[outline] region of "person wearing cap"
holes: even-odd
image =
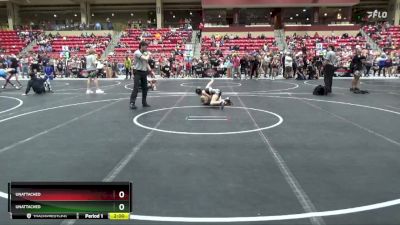
[[[92,82],[95,84],[96,88],[95,94],[102,94],[105,92],[99,88],[98,80],[97,75],[97,57],[96,53],[94,49],[90,49],[88,52],[88,54],[86,57],[86,71],[88,75],[87,88],[86,94],[91,94],[95,93],[91,90],[91,84]]]
[[[134,86],[131,94],[130,101],[130,108],[134,110],[138,108],[136,106],[135,104],[137,96],[139,89],[139,84],[141,85],[142,93],[142,106],[145,107],[150,107],[150,106],[147,102],[147,94],[148,88],[147,83],[147,76],[149,72],[153,73],[152,72],[148,62],[150,58],[151,54],[151,53],[147,51],[148,44],[144,41],[141,41],[139,45],[139,49],[134,52],[134,62],[135,66],[134,81]]]

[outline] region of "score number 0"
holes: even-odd
[[[120,191],[118,195],[119,197],[119,198],[123,199],[125,196],[125,195],[124,191]],[[122,211],[125,209],[125,205],[123,204],[119,204],[119,210]]]

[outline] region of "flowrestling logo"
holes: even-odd
[[[382,19],[386,19],[387,17],[387,13],[388,12],[384,11],[383,12],[376,10],[372,11],[368,11],[367,13],[368,15],[368,19],[372,19],[370,18],[375,19],[375,18]]]

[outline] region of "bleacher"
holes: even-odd
[[[391,45],[388,47],[394,47],[394,50],[399,50],[400,48],[400,26],[393,26],[384,31],[380,32],[380,35],[381,39],[377,41],[377,43],[380,48],[384,48],[390,44],[388,38],[390,34],[391,37]]]
[[[223,55],[230,54],[235,46],[239,47],[239,49],[234,52],[240,56],[248,54],[253,51],[257,51],[263,48],[266,43],[270,50],[277,51],[278,47],[274,44],[276,39],[273,37],[265,37],[264,39],[260,38],[246,38],[232,39],[228,39],[224,40],[224,44],[221,46],[218,48],[221,50]],[[213,40],[209,37],[203,37],[201,52],[209,51],[213,52],[219,49],[215,46],[213,46]]]
[[[400,26],[392,26],[388,28],[386,28],[383,26],[377,27],[379,26],[364,26],[362,29],[370,36],[372,40],[374,40],[376,44],[386,52],[389,53],[394,50],[400,50]],[[391,41],[390,43],[390,39],[391,37]]]
[[[114,54],[108,57],[110,59],[119,61],[123,61],[126,55],[132,55],[134,51],[138,49],[139,44],[141,40],[148,41],[149,43],[148,50],[152,53],[154,58],[157,59],[163,55],[168,56],[177,49],[183,52],[185,49],[185,40],[190,43],[192,35],[192,31],[181,30],[177,30],[173,32],[167,28],[161,29],[148,29],[144,31],[136,29],[126,29],[126,36],[120,39],[120,44],[125,47],[115,47]],[[146,35],[142,35],[145,33]]]
[[[48,55],[52,57],[59,58],[60,54],[63,50],[63,46],[68,46],[69,49],[75,48],[79,48],[79,51],[71,51],[71,56],[77,56],[79,57],[86,54],[86,52],[89,48],[85,45],[90,44],[98,44],[95,48],[96,52],[100,55],[104,52],[107,47],[109,42],[110,42],[111,38],[107,36],[98,36],[94,38],[90,37],[72,36],[65,36],[61,37],[55,38],[50,42],[52,48],[52,52],[48,52]],[[35,52],[39,52],[40,47],[41,46],[37,45],[33,48]]]
[[[7,54],[19,54],[20,52],[28,43],[23,39],[18,36],[17,31],[11,30],[0,30],[0,49],[4,49],[4,53]]]
[[[328,37],[300,37],[294,38],[294,46],[291,46],[293,51],[301,51],[303,47],[306,47],[307,51],[309,55],[315,55],[317,48],[317,43],[322,44],[322,49],[327,49],[329,45],[333,45],[336,49],[341,48],[339,49],[353,50],[357,47],[365,48],[367,43],[364,37],[357,37],[349,36],[348,38],[344,38],[339,36],[332,36]],[[286,41],[289,47],[293,41],[290,37],[286,37]]]

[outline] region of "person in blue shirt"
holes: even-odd
[[[49,92],[53,92],[53,90],[51,86],[51,83],[50,83],[54,78],[54,67],[53,65],[49,65],[47,66],[46,66],[44,70],[45,74],[45,80],[46,80],[45,84],[48,89]]]

